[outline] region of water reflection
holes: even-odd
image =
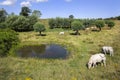
[[[22,48],[21,48],[17,51],[17,55],[21,57],[26,57],[24,58],[31,57],[45,58],[51,58],[55,59],[56,58],[60,58],[65,59],[67,57],[68,53],[68,51],[62,47],[58,45],[53,44],[51,45],[47,45],[33,46],[26,46]]]

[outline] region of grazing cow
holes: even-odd
[[[109,46],[103,46],[102,48],[102,52],[105,54],[109,53],[111,57],[112,55],[113,57],[114,52],[113,48]]]
[[[60,32],[59,35],[64,35],[64,32]]]
[[[85,28],[85,30],[90,30],[90,28]]]
[[[97,31],[97,27],[91,27],[89,28],[93,31]]]
[[[104,54],[100,53],[96,54],[95,54],[90,57],[88,64],[88,66],[89,70],[92,66],[93,68],[98,65],[96,64],[98,63],[103,63],[105,67],[106,65],[106,58]]]

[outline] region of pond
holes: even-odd
[[[25,46],[19,49],[18,49],[16,53],[17,53],[17,56],[25,58],[34,57],[41,58],[45,58],[58,59],[59,58],[66,59],[68,55],[68,51],[64,48],[59,45],[54,44],[48,45],[43,44],[39,46]]]

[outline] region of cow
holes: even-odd
[[[101,53],[96,53],[98,54],[95,54],[91,56],[87,65],[88,65],[88,69],[90,69],[91,67],[95,68],[93,67],[97,66],[97,63],[103,63],[105,67],[106,65],[106,59],[105,54]]]
[[[59,35],[64,35],[64,32],[60,32]]]
[[[104,46],[102,47],[102,51],[104,54],[108,54],[107,53],[111,55],[109,56],[113,56],[114,52],[113,48],[110,46]]]

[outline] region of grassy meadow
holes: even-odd
[[[55,30],[50,30],[48,29],[44,32],[43,33],[47,35],[45,36],[38,36],[39,33],[35,32],[21,32],[19,33],[19,37],[21,41],[19,46],[30,45],[50,44],[52,43],[59,44],[67,48],[68,51],[70,51],[70,56],[69,54],[68,59],[45,59],[31,58],[25,59],[17,57],[10,57],[12,56],[4,57],[0,58],[0,80],[120,80],[120,21],[115,21],[116,24],[111,30],[107,28],[103,28],[101,32],[85,31],[81,30],[80,33],[82,34],[78,36],[72,35],[69,34],[74,32],[70,30],[57,29]],[[106,64],[107,65],[106,67],[98,65],[98,67],[96,67],[93,69],[87,69],[86,64],[88,61],[90,56],[93,54],[100,52],[102,46],[104,46],[105,45],[112,46],[114,49],[114,55],[115,56],[111,57],[108,55],[106,55],[107,59]],[[65,32],[65,35],[59,35],[59,31],[60,32],[63,31]]]

